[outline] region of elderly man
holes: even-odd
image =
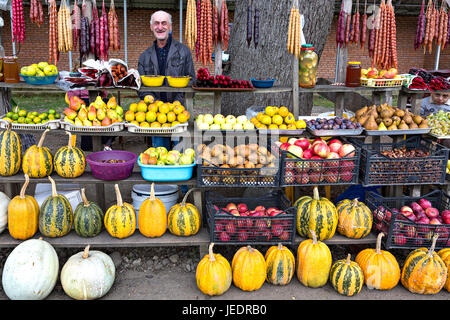
[[[192,76],[191,83],[195,77],[195,73],[194,66],[190,49],[181,43],[172,38],[172,18],[170,14],[164,11],[158,11],[152,14],[150,21],[150,27],[156,39],[153,44],[143,52],[140,56],[138,64],[138,70],[141,75],[154,75],[177,76]],[[184,93],[146,92],[139,92],[139,96],[142,100],[148,94],[164,102],[173,102],[177,100],[184,103]]]

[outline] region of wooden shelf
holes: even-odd
[[[187,237],[181,237],[173,235],[167,230],[165,234],[158,238],[148,238],[144,236],[137,230],[129,237],[122,239],[115,238],[109,235],[107,231],[103,230],[100,234],[95,237],[87,238],[81,237],[73,230],[65,236],[57,238],[51,238],[42,236],[39,232],[31,238],[36,239],[41,237],[55,247],[66,248],[82,248],[89,244],[93,248],[103,248],[108,247],[112,248],[127,247],[151,247],[174,246],[208,246],[210,242],[210,237],[208,229],[203,226],[196,235]],[[328,245],[376,244],[376,237],[371,232],[368,236],[362,239],[350,239],[336,233],[332,239],[322,241]],[[12,238],[7,229],[0,235],[0,247],[14,247],[24,241]],[[293,245],[298,246],[299,243],[305,240],[297,235]],[[227,244],[217,243],[216,246],[228,246]],[[247,245],[245,241],[242,245]],[[275,244],[266,244],[270,246]]]

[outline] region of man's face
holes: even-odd
[[[433,93],[432,95],[432,99],[433,103],[440,105],[447,103],[447,102],[449,98],[449,94],[447,93]]]
[[[153,20],[151,25],[151,29],[155,36],[157,40],[167,40],[169,36],[169,32],[172,30],[172,26],[170,22],[170,19],[168,15],[164,13],[158,13],[153,16]]]

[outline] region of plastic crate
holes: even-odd
[[[411,197],[407,196],[399,197],[384,197],[373,192],[367,192],[365,202],[372,211],[373,215],[373,233],[383,232],[386,236],[382,239],[384,246],[388,249],[395,248],[408,249],[412,249],[431,246],[432,240],[435,234],[439,234],[436,244],[436,249],[450,247],[450,224],[442,224],[438,225],[417,223],[409,219],[402,214],[393,212],[393,209],[399,209],[405,205],[409,206],[413,202],[417,202],[419,199],[424,198],[430,201],[433,207],[437,208],[439,212],[450,209],[450,197],[441,190],[435,190],[421,197]]]
[[[366,87],[393,87],[402,86],[404,82],[406,79],[405,78],[391,79],[383,79],[365,78],[361,78],[360,80],[361,86]]]
[[[78,126],[61,120],[60,124],[62,129],[72,132],[96,133],[100,133],[115,132],[124,130],[125,126],[124,122],[115,123],[108,126]]]
[[[280,156],[280,187],[293,186],[318,185],[345,185],[357,184],[358,180],[360,161],[360,148],[355,145],[355,155],[351,157],[345,157],[337,159],[304,159],[298,158],[288,151],[280,149],[275,145],[272,152],[278,152]],[[344,139],[340,139],[342,142],[347,143]]]
[[[256,198],[226,198],[210,191],[205,192],[207,216],[207,221],[210,233],[210,241],[216,243],[233,245],[246,243],[247,244],[293,244],[296,232],[296,219],[297,211],[281,190],[278,189]],[[253,210],[258,206],[263,206],[267,209],[273,207],[283,211],[281,213],[272,217],[235,216],[221,209],[231,202],[237,204],[245,203],[249,210]]]
[[[438,184],[444,184],[449,150],[443,146],[431,140],[422,137],[418,135],[410,137],[397,143],[381,143],[377,144],[371,143],[367,144],[363,143],[357,139],[349,138],[350,141],[361,148],[360,173],[361,181],[364,186],[403,185]],[[430,156],[425,157],[403,158],[390,158],[383,155],[379,152],[404,147],[408,150],[416,149],[420,149],[426,152],[430,152]]]

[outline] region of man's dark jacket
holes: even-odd
[[[195,72],[191,52],[189,48],[176,40],[172,39],[166,62],[166,69],[165,76],[191,76],[190,86],[195,79]],[[156,40],[153,45],[148,48],[140,55],[138,65],[138,71],[140,75],[159,75],[159,68],[156,50]],[[184,94],[180,92],[167,92],[167,98],[168,102],[172,102],[176,100],[180,101],[182,104],[184,101]],[[153,95],[156,99],[160,99],[160,93],[148,91],[144,92],[140,91],[139,94],[140,99],[144,99],[145,95],[149,94]],[[165,84],[167,84],[167,79],[165,79]]]

